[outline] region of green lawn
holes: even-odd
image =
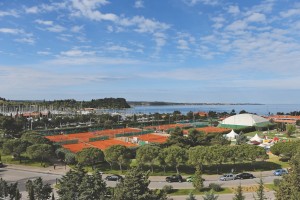
[[[281,166],[281,168],[289,168],[289,163],[287,162],[283,162],[278,159],[281,158],[277,156],[272,154],[269,154],[269,159],[267,161],[274,163],[275,163]]]
[[[21,163],[20,163],[19,159],[15,159],[10,155],[5,155],[1,154],[1,161],[6,164],[24,165],[28,166],[41,167],[45,167],[43,166],[47,167],[51,165],[51,163],[47,162],[45,162],[41,164],[41,162],[39,162],[32,160],[29,159],[26,154],[22,154],[22,158]]]

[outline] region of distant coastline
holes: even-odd
[[[255,103],[178,103],[172,102],[154,101],[127,101],[127,103],[131,106],[168,106],[185,105],[192,105],[190,106],[197,105],[263,105],[265,104]]]

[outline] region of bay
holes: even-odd
[[[157,106],[139,106],[133,107],[129,109],[116,111],[114,112],[119,112],[129,114],[140,114],[145,113],[143,114],[164,113],[172,113],[175,111],[180,111],[183,115],[191,111],[194,112],[202,112],[200,111],[206,112],[210,111],[221,112],[230,112],[234,109],[237,114],[242,110],[244,110],[251,113],[255,113],[259,115],[266,115],[264,116],[276,114],[277,112],[281,112],[288,113],[294,111],[300,111],[300,104],[274,104],[252,105],[231,105],[225,104],[227,105],[179,105]]]

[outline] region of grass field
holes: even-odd
[[[10,155],[1,155],[1,161],[6,164],[24,165],[28,166],[39,167],[45,167],[43,166],[47,167],[51,165],[51,163],[45,162],[44,161],[41,165],[41,162],[34,161],[29,159],[26,154],[22,154],[22,158],[21,163],[20,163],[19,159],[15,159]]]

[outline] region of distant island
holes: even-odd
[[[263,105],[265,104],[253,103],[178,103],[172,102],[154,101],[128,101],[128,104],[131,106],[163,106],[180,105]]]

